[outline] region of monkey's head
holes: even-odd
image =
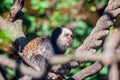
[[[72,39],[73,41],[72,37],[73,35],[72,31],[66,28],[61,28],[59,27],[55,29],[52,33],[51,39],[53,43],[54,46],[55,44],[55,48],[56,47],[62,52],[64,52],[68,46],[69,47],[72,43]]]

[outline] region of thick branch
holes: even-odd
[[[24,4],[24,0],[14,0],[14,4],[10,10],[10,11],[7,17],[7,21],[13,22],[12,21],[16,20],[16,16],[17,16],[19,12],[20,14],[21,9],[22,9]]]
[[[84,51],[84,50],[87,51],[87,50],[90,51],[90,50],[97,51],[93,48],[96,48],[100,46],[102,44],[103,40],[101,40],[101,37],[108,35],[109,31],[110,30],[105,30],[107,29],[112,25],[114,24],[114,20],[116,16],[120,13],[120,9],[118,7],[120,6],[120,2],[117,0],[109,0],[109,2],[104,14],[98,21],[95,27],[92,31],[90,35],[91,36],[88,36],[82,45],[76,50],[75,55],[77,55],[78,57],[78,52],[79,54],[80,57],[81,55],[82,57],[83,53],[79,53],[79,52]],[[17,44],[15,45],[18,47],[19,51],[23,51],[22,50],[27,42],[27,41],[24,34],[22,30],[22,21],[20,20],[15,20],[17,19],[16,17],[17,15],[21,10],[23,6],[24,0],[15,0],[15,2],[12,8],[11,9],[9,14],[7,18],[7,21],[0,17],[0,30],[9,30],[8,33],[8,34],[12,36],[8,37]],[[83,79],[88,76],[94,74],[99,71],[102,67],[102,66],[103,65],[98,62],[95,63],[91,66],[84,69],[76,74],[72,76],[72,78],[80,80],[81,79]],[[25,70],[29,68],[27,67],[25,67],[24,70],[26,71],[22,71],[23,73],[31,76],[33,75],[35,76],[39,74],[40,77],[41,72],[40,74],[36,72],[36,73],[33,74],[34,70],[32,73],[31,71],[33,70]],[[16,69],[18,66],[18,64],[16,62],[12,61],[11,62],[10,66],[8,66],[8,67]],[[84,59],[83,57],[82,60],[86,60],[84,61],[91,59],[88,57]],[[7,66],[7,61],[4,63],[0,62],[2,64]],[[20,69],[23,70],[22,68],[23,66],[21,65]],[[71,60],[75,59],[73,58],[71,58],[70,56],[70,60]],[[65,60],[68,61],[70,61],[68,60],[67,60],[68,58]],[[90,72],[88,71],[93,70]],[[73,57],[77,58],[74,56],[73,56]],[[5,58],[0,58],[3,59]],[[78,77],[81,76],[83,77]],[[53,0],[55,1],[57,0]],[[93,53],[95,53],[94,51]],[[3,61],[2,59],[1,61]],[[113,4],[115,5],[112,5]],[[10,22],[7,22],[8,21]]]
[[[43,76],[44,71],[39,72],[41,71],[36,71],[36,70],[29,67],[23,64],[20,64],[11,59],[2,57],[1,55],[0,58],[0,64],[8,67],[12,69],[13,70],[20,70],[21,72],[22,73],[26,75],[29,75],[35,78],[39,78]]]
[[[109,70],[108,79],[111,80],[119,80],[119,73],[118,66],[116,58],[116,49],[119,45],[120,41],[120,36],[119,32],[120,34],[120,29],[115,29],[112,34],[110,34],[107,38],[105,42],[103,53],[105,53],[103,55],[105,65],[106,64],[111,66],[109,66]]]
[[[114,20],[116,16],[120,13],[120,8],[119,10],[120,3],[117,2],[120,2],[117,0],[112,1],[114,0],[109,0],[109,2],[109,3],[106,9],[107,9],[102,17],[98,20],[95,27],[92,31],[90,35],[91,36],[88,36],[84,42],[76,51],[79,52],[82,50],[86,50],[87,49],[88,50],[93,49],[100,46],[102,43],[103,42],[101,39],[102,42],[98,42],[102,36],[106,36],[108,33],[105,35],[104,35],[100,34],[102,35],[98,38],[95,37],[97,36],[92,36],[97,33],[98,33],[103,30],[105,31],[107,29],[112,25],[114,24],[113,18]],[[74,76],[75,76],[80,76],[81,74],[82,78],[78,77],[77,80],[78,79],[81,80],[83,77],[83,79],[88,76],[94,74],[100,70],[102,68],[102,64],[98,63],[96,63],[98,64],[94,63],[94,67],[92,66],[90,66],[90,69],[88,68],[86,68],[79,72],[73,76],[73,78],[77,79],[76,78]],[[88,71],[91,70],[91,69],[96,71],[88,73]],[[90,45],[92,41],[93,42],[94,40],[94,45]],[[119,5],[113,5],[115,6],[111,5],[116,3],[119,3],[117,4]],[[113,9],[109,8],[109,7],[114,7],[114,9],[112,8]],[[81,72],[84,70],[84,73]],[[111,3],[110,4],[111,1],[113,2]],[[96,64],[97,67],[95,67]],[[109,9],[108,11],[108,7]]]

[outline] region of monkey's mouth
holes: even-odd
[[[66,46],[67,44],[67,46],[71,46],[72,42],[72,39],[68,39],[67,42]]]

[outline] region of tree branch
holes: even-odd
[[[84,42],[76,51],[76,53],[81,51],[82,50],[90,50],[98,47],[102,44],[103,40],[100,40],[102,36],[105,36],[109,33],[106,33],[106,35],[102,35],[101,33],[101,36],[98,38],[95,37],[97,36],[92,36],[95,34],[100,32],[101,31],[108,31],[106,32],[110,31],[105,29],[107,29],[112,25],[114,24],[114,20],[112,19],[116,19],[115,18],[120,12],[120,8],[119,10],[120,3],[117,3],[118,1],[119,0],[114,0],[114,1],[112,0],[109,0],[109,3],[106,8],[105,12],[102,17],[98,20],[95,27],[92,31],[90,35],[90,36],[87,37]],[[72,76],[72,78],[76,79],[76,78],[80,80],[83,79],[88,76],[94,74],[99,71],[102,67],[102,64],[97,62],[93,64],[95,66],[93,67],[94,66],[90,66],[86,68],[79,72]],[[88,73],[89,69],[90,71],[91,69],[96,71]],[[116,4],[115,3],[119,4],[117,5],[112,5],[112,4]],[[79,77],[81,74],[82,78]],[[90,44],[94,44],[95,45],[90,45]],[[84,70],[84,74],[82,71]],[[113,2],[111,4],[111,1]],[[96,64],[97,67],[95,67]],[[115,8],[110,8],[113,7]],[[93,42],[95,43],[90,43]]]
[[[116,58],[116,49],[118,48],[120,41],[120,36],[119,32],[120,34],[120,29],[115,29],[107,38],[105,42],[104,47],[103,53],[105,54],[103,54],[104,62],[103,63],[107,65],[111,65],[109,67],[108,79],[111,80],[119,80],[119,73],[118,66]]]
[[[63,61],[60,63],[65,63],[70,61],[73,60],[82,61],[86,61],[91,60],[89,61],[94,61],[98,60],[94,64],[84,69],[72,76],[73,80],[74,79],[80,80],[83,79],[88,76],[94,74],[99,71],[102,67],[103,66],[99,61],[103,62],[104,61],[102,57],[104,57],[96,54],[92,54],[96,52],[96,48],[100,46],[103,42],[103,39],[100,38],[107,36],[109,33],[109,32],[108,28],[115,23],[115,19],[120,12],[120,1],[118,0],[109,0],[108,6],[106,8],[102,17],[100,17],[100,18],[96,24],[95,28],[92,30],[91,34],[87,37],[83,43],[75,52],[75,54],[68,55],[64,57],[64,55],[58,58],[63,60],[65,57],[66,62],[63,62]],[[16,45],[18,49],[18,51],[22,52],[23,49],[26,44],[27,44],[27,40],[22,30],[22,20],[19,20],[17,16],[18,15],[20,14],[17,14],[22,12],[20,12],[24,4],[24,0],[15,0],[14,3],[13,7],[11,9],[9,14],[8,15],[7,20],[6,20],[1,17],[0,18],[0,30],[5,31],[7,30],[8,31],[7,34],[12,35],[8,37],[12,40],[11,41],[15,42]],[[16,62],[10,59],[4,58],[1,55],[0,57],[0,64],[4,65],[11,68],[15,70],[19,68],[20,70],[23,74],[37,78],[44,74],[42,73],[39,72],[39,71],[32,69],[27,66],[26,66],[23,64],[19,64]],[[50,61],[50,64],[52,64],[60,62],[59,60],[57,60],[55,56],[53,60],[52,58]],[[109,62],[104,63],[109,65],[112,63],[110,62]],[[117,55],[115,58],[117,57],[118,60],[120,60]],[[56,3],[56,0],[52,0],[55,1]],[[115,48],[115,46],[112,47]],[[54,6],[55,2],[53,5]],[[56,61],[58,62],[53,62]],[[9,61],[9,66],[8,64]],[[55,58],[56,60],[54,60]],[[107,61],[106,59],[105,61]]]
[[[10,68],[15,71],[18,70],[20,70],[22,74],[31,76],[35,78],[39,78],[42,77],[45,71],[44,70],[42,71],[38,71],[29,67],[26,65],[22,63],[15,62],[14,60],[7,58],[3,58],[5,57],[0,56],[0,64]]]
[[[8,15],[6,19],[8,19],[6,20],[11,22],[15,20],[16,20],[17,15],[21,13],[20,12],[24,5],[24,0],[14,0],[14,4],[10,10]],[[23,15],[24,14],[20,15],[23,16]]]

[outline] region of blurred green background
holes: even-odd
[[[66,26],[72,22],[75,26],[74,31],[73,29],[74,36],[74,40],[72,46],[73,47],[68,48],[66,52],[66,54],[68,54],[72,51],[76,49],[81,45],[85,38],[89,35],[91,31],[94,27],[96,23],[99,18],[103,13],[104,11],[105,6],[106,8],[107,2],[109,0],[83,0],[85,1],[79,0],[25,0],[25,4],[23,9],[21,10],[24,12],[23,23],[23,30],[28,40],[32,40],[34,38],[38,36],[49,36],[53,30],[53,29],[57,27]],[[8,13],[10,9],[13,4],[13,1],[11,0],[0,0],[0,15],[6,18]],[[104,67],[100,72],[96,74],[85,79],[86,80],[105,80],[107,76],[107,67]],[[92,63],[93,62],[88,62],[86,63],[82,63],[78,68],[72,69],[70,73],[65,75],[66,79],[67,78],[72,75],[86,67],[91,65]],[[10,68],[6,68],[4,69],[6,76],[7,74],[7,78],[11,80],[16,78],[15,72],[9,69]],[[3,43],[0,43],[0,50],[1,48],[0,54],[6,57],[11,57],[16,60],[16,56],[12,54],[9,54],[3,51],[3,46],[2,48]],[[2,33],[0,33],[0,38],[2,38],[4,37]],[[102,52],[101,51],[101,47],[99,50],[98,48],[98,53]]]

